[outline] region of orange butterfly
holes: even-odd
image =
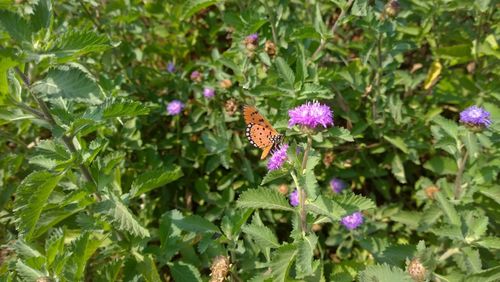
[[[278,133],[272,126],[267,119],[260,114],[255,107],[250,106],[246,105],[248,106],[244,106],[243,113],[245,121],[247,125],[246,130],[246,136],[252,145],[259,148],[263,149],[261,159],[265,159],[271,150],[272,149],[281,143],[283,139],[283,135]]]

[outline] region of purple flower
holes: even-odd
[[[334,193],[339,193],[346,187],[346,183],[340,179],[334,178],[330,180],[330,184],[331,188],[332,189]]]
[[[348,230],[352,230],[355,229],[360,226],[363,222],[363,216],[361,212],[356,212],[352,214],[344,217],[340,220],[341,224],[345,226]]]
[[[193,71],[190,76],[191,80],[197,81],[201,81],[201,73],[198,71]]]
[[[173,62],[169,62],[167,66],[167,70],[170,74],[171,73],[175,72],[176,68],[175,69],[175,64]]]
[[[297,124],[305,126],[312,128],[316,128],[319,124],[326,128],[329,125],[333,125],[333,115],[331,110],[329,106],[320,104],[320,103],[316,101],[314,102],[307,102],[307,103],[290,110],[288,112],[290,118],[288,123],[289,127]]]
[[[471,106],[460,113],[460,122],[479,126],[489,126],[491,123],[490,117],[490,113],[483,108],[475,106]]]
[[[180,101],[178,100],[174,100],[167,104],[167,114],[172,116],[177,115],[181,112],[185,105]]]
[[[287,159],[287,154],[288,144],[283,144],[285,145],[280,146],[280,148],[274,151],[269,159],[267,166],[268,170],[271,171],[279,169],[284,163]]]
[[[215,90],[212,88],[205,87],[203,93],[204,97],[208,99],[213,98],[215,94]]]
[[[258,39],[258,33],[254,33],[249,35],[245,38],[245,42],[248,43],[255,44]]]
[[[296,189],[289,195],[290,205],[291,205],[295,207],[299,205],[299,194],[297,189]]]

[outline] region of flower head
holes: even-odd
[[[289,196],[290,204],[295,207],[299,205],[299,196],[298,191],[296,188]]]
[[[205,87],[203,93],[204,97],[208,99],[213,98],[215,94],[215,90],[213,88]]]
[[[330,184],[331,188],[332,189],[334,193],[339,193],[347,186],[345,182],[340,179],[336,178],[334,178],[330,180]]]
[[[307,102],[307,103],[290,110],[288,112],[290,118],[288,123],[290,127],[297,124],[309,127],[310,128],[315,128],[320,125],[326,128],[328,126],[333,124],[333,115],[331,110],[329,106],[320,104],[320,103],[316,101],[314,102]]]
[[[491,123],[490,117],[490,113],[484,109],[485,108],[475,106],[471,106],[460,113],[460,122],[479,126],[489,126]]]
[[[271,171],[279,169],[284,164],[287,159],[287,154],[288,144],[284,144],[278,149],[273,152],[268,162],[267,167],[269,171]]]
[[[180,101],[178,100],[174,100],[167,104],[167,114],[172,116],[177,115],[181,112],[185,105]]]
[[[198,71],[193,71],[190,76],[190,79],[194,81],[200,82],[202,80],[201,73]]]
[[[258,33],[254,33],[249,35],[245,38],[245,43],[248,44],[252,44],[256,43],[256,42],[258,39]]]
[[[171,73],[175,72],[176,68],[175,69],[175,64],[173,62],[169,62],[167,66],[167,70],[170,74]]]
[[[363,222],[363,216],[361,212],[356,212],[352,214],[344,217],[340,221],[342,225],[344,225],[348,230],[352,230],[355,229],[360,226]]]

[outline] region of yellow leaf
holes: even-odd
[[[440,74],[442,69],[442,66],[439,61],[436,61],[432,63],[427,75],[427,76],[424,82],[424,89],[427,90],[431,88],[436,82],[439,77]]]

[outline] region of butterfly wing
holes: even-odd
[[[277,135],[278,133],[272,126],[268,120],[258,112],[258,111],[255,107],[246,105],[243,111],[245,122],[247,125],[252,124],[256,124],[261,125],[268,128],[272,131],[274,135]]]
[[[247,124],[246,135],[251,144],[259,148],[263,149],[261,159],[265,159],[275,145],[276,138],[279,134],[272,126],[267,119],[260,114],[255,107],[249,106],[245,106],[243,114],[244,114],[245,123]]]

